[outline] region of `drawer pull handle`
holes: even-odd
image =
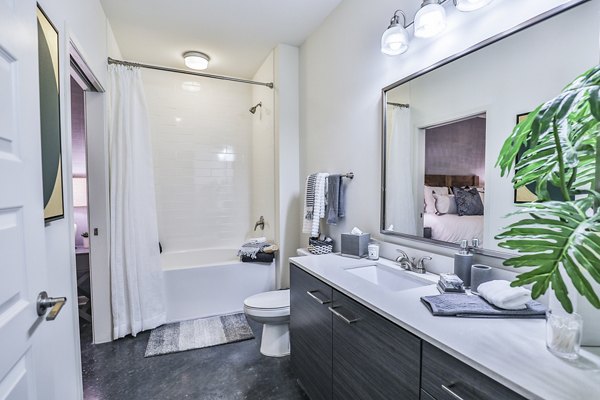
[[[312,293],[317,293],[320,291],[316,290],[312,290],[314,291],[307,291],[306,293],[312,298],[320,304],[322,305],[330,303],[330,300],[322,300],[320,299]]]
[[[443,390],[450,394],[454,399],[459,400],[464,400],[463,398],[454,392],[451,388],[455,384],[451,384],[447,386],[446,386],[442,384],[441,386]]]
[[[358,321],[359,320],[358,318],[352,319],[350,319],[345,316],[331,307],[328,307],[329,311],[342,320],[348,324],[352,324]]]

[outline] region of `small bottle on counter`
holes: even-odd
[[[454,272],[463,282],[465,288],[470,288],[471,284],[471,267],[473,264],[473,254],[470,250],[466,239],[462,239],[460,246],[460,251],[454,255]]]

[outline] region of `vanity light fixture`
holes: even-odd
[[[414,33],[415,37],[426,38],[432,37],[438,34],[444,30],[446,26],[446,13],[444,7],[440,4],[439,0],[423,0],[421,7],[415,16],[414,23]]]
[[[493,0],[453,0],[456,8],[461,11],[465,12],[474,11],[483,7],[489,4]]]
[[[203,70],[207,69],[210,58],[207,54],[197,51],[186,51],[183,55],[184,60],[186,67],[196,70]]]
[[[409,46],[409,37],[405,28],[406,24],[406,15],[400,10],[396,10],[387,29],[383,34],[381,40],[381,52],[388,55],[398,55],[406,52]],[[401,16],[397,14],[401,14],[403,18],[403,22],[401,25],[399,18]]]

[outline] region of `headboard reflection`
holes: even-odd
[[[441,187],[445,186],[451,188],[455,186],[459,187],[464,186],[479,186],[479,177],[476,175],[470,175],[466,176],[462,175],[425,175],[425,186]]]

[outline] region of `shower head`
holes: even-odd
[[[258,107],[262,107],[262,102],[259,102],[258,104],[250,108],[249,111],[250,113],[255,114],[256,111]]]

